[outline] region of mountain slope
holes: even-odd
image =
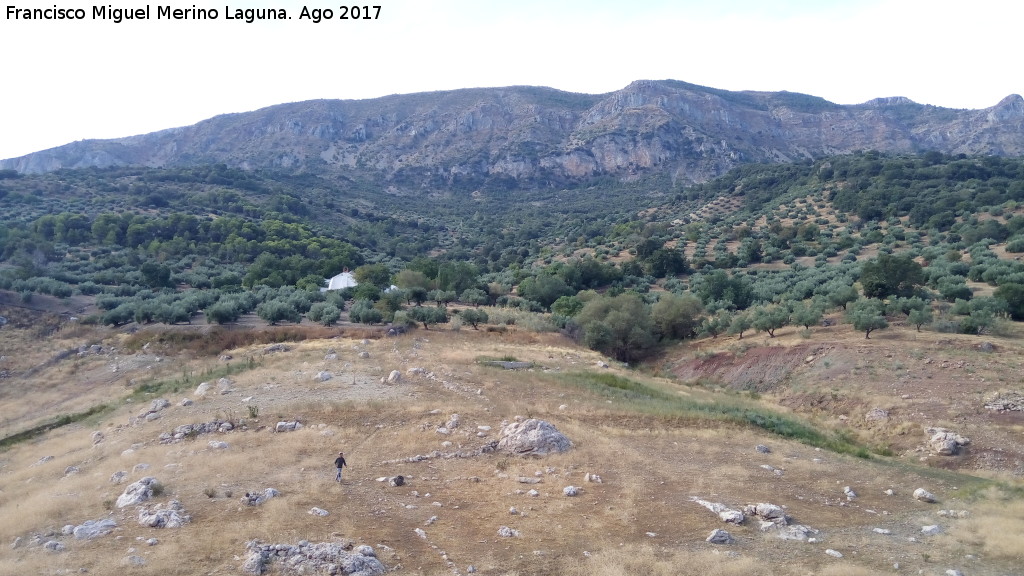
[[[602,95],[577,94],[536,87],[489,88],[390,96],[371,100],[321,100],[278,105],[253,112],[218,116],[191,126],[113,140],[82,141],[0,162],[0,168],[32,173],[68,168],[136,165],[162,167],[218,162],[248,169],[268,169],[334,175],[374,176],[401,187],[460,189],[494,186],[517,188],[563,185],[602,176],[625,180],[650,173],[683,182],[708,180],[739,164],[751,162],[786,162],[869,149],[890,152],[937,150],[943,153],[1024,155],[1024,99],[1015,94],[986,110],[957,110],[920,105],[903,98],[883,98],[852,106],[838,105],[817,97],[794,93],[730,92],[674,81],[637,81],[618,91]]]

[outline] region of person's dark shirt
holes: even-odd
[[[342,468],[342,467],[347,465],[345,460],[344,458],[339,456],[335,461],[335,467],[338,468]]]

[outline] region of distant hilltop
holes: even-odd
[[[608,94],[590,95],[529,86],[467,89],[391,96],[365,100],[319,100],[277,105],[251,112],[218,116],[191,126],[117,139],[82,141],[0,162],[0,167],[30,174],[68,168],[124,166],[166,167],[216,163],[242,168],[363,178],[408,188],[546,187],[570,185],[601,177],[629,180],[653,175],[677,182],[704,182],[740,164],[756,162],[790,162],[864,150],[905,153],[933,150],[949,154],[1024,156],[1024,99],[1015,94],[984,110],[958,110],[918,104],[902,97],[880,98],[856,105],[839,105],[818,97],[790,92],[732,92],[670,80],[643,81]]]

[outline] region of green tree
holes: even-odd
[[[270,325],[275,325],[279,322],[286,321],[296,323],[301,322],[301,316],[299,312],[286,301],[276,299],[261,303],[256,310],[258,316]]]
[[[579,296],[574,295],[572,296],[565,296],[559,297],[551,306],[552,313],[568,318],[576,316],[582,310],[584,303]]]
[[[416,322],[422,323],[425,329],[429,330],[429,325],[439,323],[447,323],[449,319],[446,309],[442,307],[437,307],[425,306],[423,307],[416,307],[406,311],[407,317]]]
[[[463,291],[459,297],[460,301],[477,307],[488,302],[488,296],[486,292],[477,288],[470,288]]]
[[[391,273],[387,266],[381,263],[375,264],[368,264],[360,266],[353,271],[353,275],[356,281],[360,284],[368,283],[384,289],[390,285]]]
[[[571,295],[572,291],[560,277],[554,276],[546,273],[542,273],[537,276],[524,279],[519,285],[518,289],[519,295],[523,298],[535,301],[539,303],[546,309],[550,309],[550,306],[561,296]]]
[[[750,317],[747,313],[738,313],[733,317],[728,329],[728,334],[733,334],[738,336],[738,339],[742,339],[743,333],[751,328],[752,324]]]
[[[755,330],[767,332],[771,338],[775,338],[775,331],[790,324],[790,315],[789,310],[781,306],[759,306],[754,310],[751,325]]]
[[[582,332],[583,342],[589,347],[614,357],[619,361],[631,362],[645,355],[655,345],[655,338],[652,332],[652,321],[650,311],[638,294],[628,292],[615,296],[601,296],[593,299],[586,304],[575,319]]]
[[[890,296],[911,297],[916,287],[924,283],[924,276],[922,267],[909,256],[893,256],[883,253],[876,259],[863,264],[860,279],[865,297],[883,299]]]
[[[873,299],[863,299],[854,303],[852,307],[848,310],[849,319],[856,330],[865,332],[865,338],[869,340],[871,332],[880,329],[884,329],[888,327],[888,323],[884,315],[884,306],[881,301]]]
[[[654,334],[660,339],[682,339],[694,336],[700,323],[704,309],[700,299],[691,294],[679,295],[665,292],[658,301],[651,308],[651,314]]]
[[[812,303],[799,302],[792,305],[791,310],[791,318],[794,323],[801,326],[809,330],[811,326],[815,326],[821,322],[823,314],[822,310],[816,305]]]
[[[1013,320],[1021,321],[1024,320],[1024,285],[1016,283],[1008,283],[999,284],[993,295],[995,298],[1003,300],[1006,304],[1008,313]]]
[[[851,285],[842,284],[844,285],[835,285],[827,294],[827,300],[833,305],[841,308],[845,311],[849,303],[858,300],[860,296],[855,287]]]
[[[478,324],[487,323],[489,319],[487,312],[474,307],[473,309],[465,309],[459,314],[463,321],[470,323],[475,330],[478,329]]]
[[[924,308],[919,309],[913,309],[908,314],[908,321],[916,327],[917,332],[921,332],[921,326],[925,324],[929,324],[934,320],[930,309]]]
[[[714,340],[718,335],[727,332],[733,320],[733,315],[727,310],[718,310],[715,314],[709,316],[704,319],[700,326],[700,332],[711,335]]]
[[[351,307],[349,313],[349,317],[352,322],[364,323],[372,325],[383,321],[383,313],[374,307],[373,301],[363,298],[355,301]]]

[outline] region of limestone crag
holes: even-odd
[[[671,80],[641,81],[604,95],[577,94],[537,87],[486,88],[390,96],[369,100],[321,100],[278,105],[247,113],[218,116],[188,127],[111,140],[82,141],[0,162],[0,168],[30,173],[70,168],[121,166],[165,167],[223,163],[233,167],[337,175],[356,172],[399,188],[425,191],[500,181],[525,189],[539,185],[570,185],[599,176],[627,180],[658,173],[676,182],[701,182],[719,175],[740,164],[754,162],[789,162],[868,149],[897,153],[937,150],[949,154],[986,154],[1015,156],[1024,154],[1024,99],[1015,94],[984,110],[955,110],[917,104],[905,98],[881,98],[857,105],[838,105],[818,97],[788,92],[731,92]]]

